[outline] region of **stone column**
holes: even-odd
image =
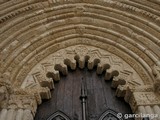
[[[138,109],[138,113],[141,113],[146,114],[146,111],[144,106],[139,106]]]
[[[160,107],[158,105],[154,105],[153,108],[154,114],[157,114],[158,116],[157,120],[160,120]]]
[[[7,117],[6,120],[14,120],[15,118],[15,110],[13,109],[9,109],[7,113]]]
[[[25,111],[24,109],[23,119],[21,120],[33,120],[33,116],[31,112],[31,110],[26,109]]]
[[[138,106],[138,108],[137,112],[134,113],[141,115],[142,114],[146,114],[146,111],[144,106]],[[135,118],[135,120],[142,120],[144,118],[138,117],[140,118]]]
[[[16,116],[16,119],[14,120],[22,120],[23,118],[23,113],[24,113],[23,109],[18,109]]]
[[[6,120],[7,113],[7,109],[2,109],[2,110],[0,114],[0,120]]]
[[[149,106],[145,106],[146,113],[149,114],[153,114],[152,108]]]
[[[151,115],[154,115],[153,108],[152,110],[151,106],[146,106],[145,109],[146,109],[146,113],[150,115],[152,117]],[[157,118],[152,118],[152,120],[157,120]]]
[[[146,113],[146,115],[141,116],[144,117],[149,117],[153,119],[151,120],[157,120],[158,118],[157,119],[158,115],[157,117],[156,114],[157,112],[159,115],[160,110],[160,106],[159,108],[160,103],[160,99],[159,94],[155,93],[154,88],[153,90],[153,86],[148,85],[146,86],[141,86],[140,88],[138,87],[133,89],[133,88],[131,89],[132,93],[131,97],[130,95],[129,103],[131,107],[133,112],[138,111],[139,108],[139,111],[143,112],[144,111],[146,111],[145,115]],[[143,107],[137,107],[139,106],[145,106]],[[144,109],[145,107],[145,110]]]

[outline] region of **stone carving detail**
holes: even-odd
[[[155,67],[154,65],[152,71],[155,78],[154,85],[155,91],[160,93],[160,67],[155,65]]]
[[[5,73],[0,79],[0,109],[9,109],[9,111],[13,111],[15,110],[22,109],[26,110],[31,111],[32,115],[29,116],[35,115],[37,109],[37,105],[42,103],[42,99],[47,99],[51,98],[51,96],[50,89],[47,87],[38,87],[34,86],[34,88],[30,89],[24,89],[16,88],[12,87],[11,83],[10,83],[8,74],[10,73]],[[17,112],[16,110],[15,112]],[[30,114],[29,112],[28,114]]]
[[[81,16],[85,10],[85,8],[83,6],[79,5],[80,6],[76,6],[75,9],[75,16]]]
[[[97,66],[97,74],[102,74],[103,70],[104,71],[106,72],[105,76],[105,80],[109,80],[113,77],[112,83],[112,87],[117,89],[116,90],[116,95],[119,97],[125,97],[126,101],[126,102],[130,102],[129,98],[130,99],[133,92],[131,89],[142,86],[144,84],[141,80],[141,79],[135,71],[121,59],[116,56],[101,49],[98,49],[94,47],[82,45],[79,45],[75,46],[63,49],[52,54],[35,66],[25,79],[21,87],[27,89],[38,91],[37,93],[40,97],[39,99],[47,98],[48,99],[50,98],[50,94],[49,89],[51,89],[53,89],[54,81],[60,80],[60,72],[64,74],[65,75],[67,75],[68,71],[67,66],[71,68],[73,70],[75,70],[77,62],[79,66],[82,70],[85,66],[86,61],[88,69],[93,69],[94,66]],[[44,89],[44,86],[48,88],[48,90],[38,90],[36,89],[42,88]],[[27,82],[34,84],[28,86]],[[30,81],[35,81],[33,82],[28,82]]]
[[[31,111],[35,114],[37,107],[37,103],[34,96],[32,96],[28,94],[29,95],[11,95],[9,100],[8,107],[8,108],[13,109],[26,109],[33,110]]]
[[[31,111],[33,115],[35,114],[37,109],[37,105],[42,103],[41,101],[41,97],[39,94],[39,98],[37,98],[36,93],[36,92],[38,93],[39,91],[38,90],[36,91],[37,90],[31,89],[33,90],[24,89],[20,89],[16,88],[18,89],[14,89],[13,93],[11,94],[10,95],[8,102],[7,108],[10,109],[27,109]]]
[[[38,73],[34,73],[33,76],[34,79],[39,82],[42,87],[48,87],[49,89],[53,89],[54,87],[53,79],[52,81],[51,79],[46,77],[46,75],[41,72],[36,72]]]
[[[60,76],[59,72],[61,72],[65,75],[67,75],[68,71],[67,66],[74,70],[76,67],[76,60],[78,63],[80,68],[83,69],[85,66],[86,61],[88,69],[93,69],[94,66],[97,66],[97,74],[101,74],[104,71],[106,71],[105,78],[105,80],[109,80],[114,76],[112,87],[116,88],[119,86],[117,85],[122,85],[126,84],[126,86],[131,84],[137,86],[143,84],[136,72],[131,68],[121,59],[110,53],[107,53],[100,49],[99,49],[92,47],[81,45],[76,45],[78,46],[71,47],[58,51],[55,53],[51,55],[42,61],[36,66],[32,70],[29,74],[28,76],[33,76],[31,77],[26,77],[26,78],[24,82],[26,85],[28,84],[25,82],[33,83],[28,81],[30,78],[30,81],[34,81],[35,86],[37,86],[47,87],[53,90],[54,86],[54,81],[60,80]],[[23,88],[27,87],[27,86],[23,84],[22,85]],[[29,87],[34,87],[34,85],[30,85]],[[126,87],[124,87],[124,92],[126,89]]]
[[[137,102],[137,104],[142,104],[140,105],[144,104],[142,105],[151,104],[160,104],[160,100],[156,95],[154,92],[136,92],[135,91],[134,96],[137,96],[135,98]]]
[[[117,1],[107,0],[104,1],[106,2],[98,1],[102,3],[100,4],[104,4],[106,3],[111,6],[114,5],[116,5],[117,8],[124,9],[124,8],[129,10],[130,11],[137,13],[141,13],[140,14],[148,17],[154,20],[157,20],[158,22],[159,18],[157,15],[153,14],[152,13],[142,9],[140,9],[131,5],[122,3]],[[31,5],[33,4],[29,5],[31,4],[27,5],[29,6],[23,7],[19,10],[17,10],[13,12],[12,12],[9,14],[5,15],[0,18],[0,23],[2,23],[12,18],[25,12],[33,10],[37,8],[41,8],[42,6],[41,4]],[[75,10],[76,11],[75,14],[82,14],[84,10],[85,9],[81,6],[77,6]],[[61,3],[61,5],[64,1],[60,0],[48,0],[49,4]],[[67,2],[71,2],[68,0],[67,0]],[[95,2],[90,2],[93,3]],[[48,5],[47,3],[46,5]],[[66,2],[66,0],[65,1]]]
[[[152,103],[154,105],[159,104],[159,97],[154,92],[152,86],[144,86],[143,82],[136,72],[126,63],[120,58],[110,53],[94,47],[82,45],[75,46],[63,49],[52,54],[35,66],[25,79],[21,87],[23,89],[14,89],[13,93],[10,95],[10,99],[8,99],[8,109],[27,109],[31,111],[34,116],[37,108],[37,105],[42,103],[42,99],[47,99],[51,98],[50,89],[54,89],[54,81],[60,80],[60,72],[67,76],[68,71],[67,66],[74,70],[78,62],[79,67],[83,69],[85,66],[86,61],[88,69],[93,69],[94,66],[97,66],[97,74],[101,74],[104,70],[106,72],[105,76],[105,80],[109,80],[113,77],[112,83],[112,87],[116,89],[116,95],[119,97],[124,97],[125,101],[129,103],[133,111],[137,111],[137,106],[144,105]],[[4,74],[5,79],[9,79],[8,75],[9,73]],[[154,74],[157,75],[157,68],[156,71],[153,71]]]
[[[160,105],[160,99],[159,94],[155,93],[154,90],[153,86],[151,85],[145,85],[137,87],[132,87],[128,86],[126,90],[126,93],[124,97],[125,101],[129,103],[131,107],[133,112],[135,112],[138,108],[138,106],[149,106]]]
[[[16,77],[15,75],[15,79],[17,80],[14,85],[16,86],[20,86],[22,81],[23,81],[28,74],[31,70],[33,66],[37,64],[43,59],[47,56],[48,56],[53,53],[56,51],[54,50],[59,50],[60,45],[62,47],[64,47],[67,43],[67,45],[70,44],[78,44],[82,43],[80,42],[81,40],[83,44],[88,44],[87,42],[89,41],[89,44],[92,44],[94,45],[94,41],[96,43],[96,47],[99,46],[106,50],[107,51],[114,53],[118,56],[120,55],[121,58],[124,58],[125,61],[130,64],[133,68],[134,69],[135,69],[144,82],[146,84],[150,84],[151,80],[149,76],[142,66],[138,64],[137,63],[136,61],[129,56],[124,54],[120,51],[115,48],[115,47],[101,43],[97,42],[93,40],[92,39],[93,42],[90,41],[92,40],[87,39],[75,39],[78,41],[71,40],[70,42],[68,41],[61,44],[58,44],[58,46],[55,46],[48,49],[44,52],[40,54],[36,55],[36,57],[31,60],[33,61],[28,62],[26,66],[27,67],[24,67],[19,70],[19,75],[18,73]],[[67,63],[71,64],[72,63],[66,62],[67,65]],[[102,70],[103,68],[104,67],[99,68]],[[48,64],[47,62],[44,64]],[[73,65],[75,65],[74,63]],[[91,65],[93,65],[92,63]]]
[[[7,102],[9,98],[9,93],[8,95],[7,88],[4,86],[0,86],[0,108],[1,108],[5,107]]]
[[[77,26],[75,29],[78,34],[83,35],[85,32],[85,26]]]
[[[13,89],[9,80],[9,73],[5,73],[1,76],[0,77],[0,108],[5,108],[7,105],[7,103],[9,99],[10,94],[13,92]]]

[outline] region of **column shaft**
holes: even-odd
[[[160,107],[157,105],[153,106],[154,115],[155,114],[159,115],[158,116],[157,120],[160,120]]]
[[[33,120],[33,116],[30,110],[24,110],[23,120]]]
[[[2,109],[0,116],[0,120],[5,120],[7,115],[7,109]]]
[[[20,108],[17,112],[16,116],[16,120],[22,120],[23,118],[23,110],[21,109]]]
[[[7,113],[7,117],[6,120],[15,120],[15,110],[13,109],[9,109]]]

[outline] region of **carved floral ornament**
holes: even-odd
[[[157,86],[154,88],[152,84],[146,85],[137,72],[127,63],[123,59],[118,57],[113,54],[101,49],[90,46],[80,45],[69,47],[68,48],[62,49],[50,55],[41,61],[32,69],[23,82],[20,88],[16,89],[11,86],[13,90],[13,93],[4,93],[3,90],[6,85],[2,84],[8,77],[4,77],[0,83],[1,83],[0,91],[2,94],[6,94],[11,97],[6,99],[2,98],[1,101],[5,101],[6,105],[1,105],[1,108],[14,109],[26,109],[30,110],[33,116],[36,114],[37,105],[42,103],[42,99],[47,99],[51,98],[50,89],[54,89],[54,81],[60,80],[60,72],[67,76],[68,70],[67,66],[74,70],[75,70],[78,65],[82,70],[85,66],[86,61],[88,69],[93,69],[94,66],[97,66],[97,74],[102,74],[103,71],[105,71],[105,80],[109,80],[113,77],[112,83],[111,87],[116,88],[116,95],[119,97],[124,97],[125,101],[129,103],[131,107],[133,112],[135,112],[138,110],[138,106],[151,106],[160,105],[160,99],[159,94],[157,91]],[[154,75],[158,83],[159,77],[159,69],[156,65],[153,70]]]

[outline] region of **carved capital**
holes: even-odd
[[[1,76],[0,77],[0,86],[2,86],[6,87],[6,88],[9,93],[13,92],[12,87],[10,80],[10,73],[7,72],[5,73]]]
[[[10,109],[27,109],[32,111],[32,114],[36,114],[35,113],[37,109],[37,103],[36,99],[34,95],[29,93],[24,90],[19,90],[21,89],[17,90],[12,94],[11,94],[9,99],[8,106],[7,108]]]
[[[153,92],[135,92],[131,93],[129,100],[129,103],[131,107],[133,112],[135,112],[137,110],[138,106],[149,106],[160,105],[160,99],[159,95]]]
[[[130,105],[133,112],[135,112],[137,110],[138,106],[149,106],[160,105],[160,97],[156,92],[155,94],[154,89],[152,85],[142,85],[144,86],[134,87],[127,87],[126,93],[124,98],[126,102],[128,102]]]
[[[160,67],[155,65],[152,67],[152,72],[155,78],[154,84],[154,88],[155,92],[160,93]]]
[[[0,108],[4,108],[7,104],[8,98],[9,100],[9,94],[6,87],[5,86],[1,86],[0,89]]]
[[[29,88],[25,90],[29,92],[29,94],[33,94],[35,97],[38,104],[41,104],[42,103],[42,99],[50,99],[51,97],[50,89],[47,87],[42,87],[39,86],[35,87],[31,89],[30,90]]]
[[[5,73],[1,76],[0,77],[0,108],[5,108],[7,105],[9,98],[10,95],[13,91],[11,84],[9,80],[9,74]]]

